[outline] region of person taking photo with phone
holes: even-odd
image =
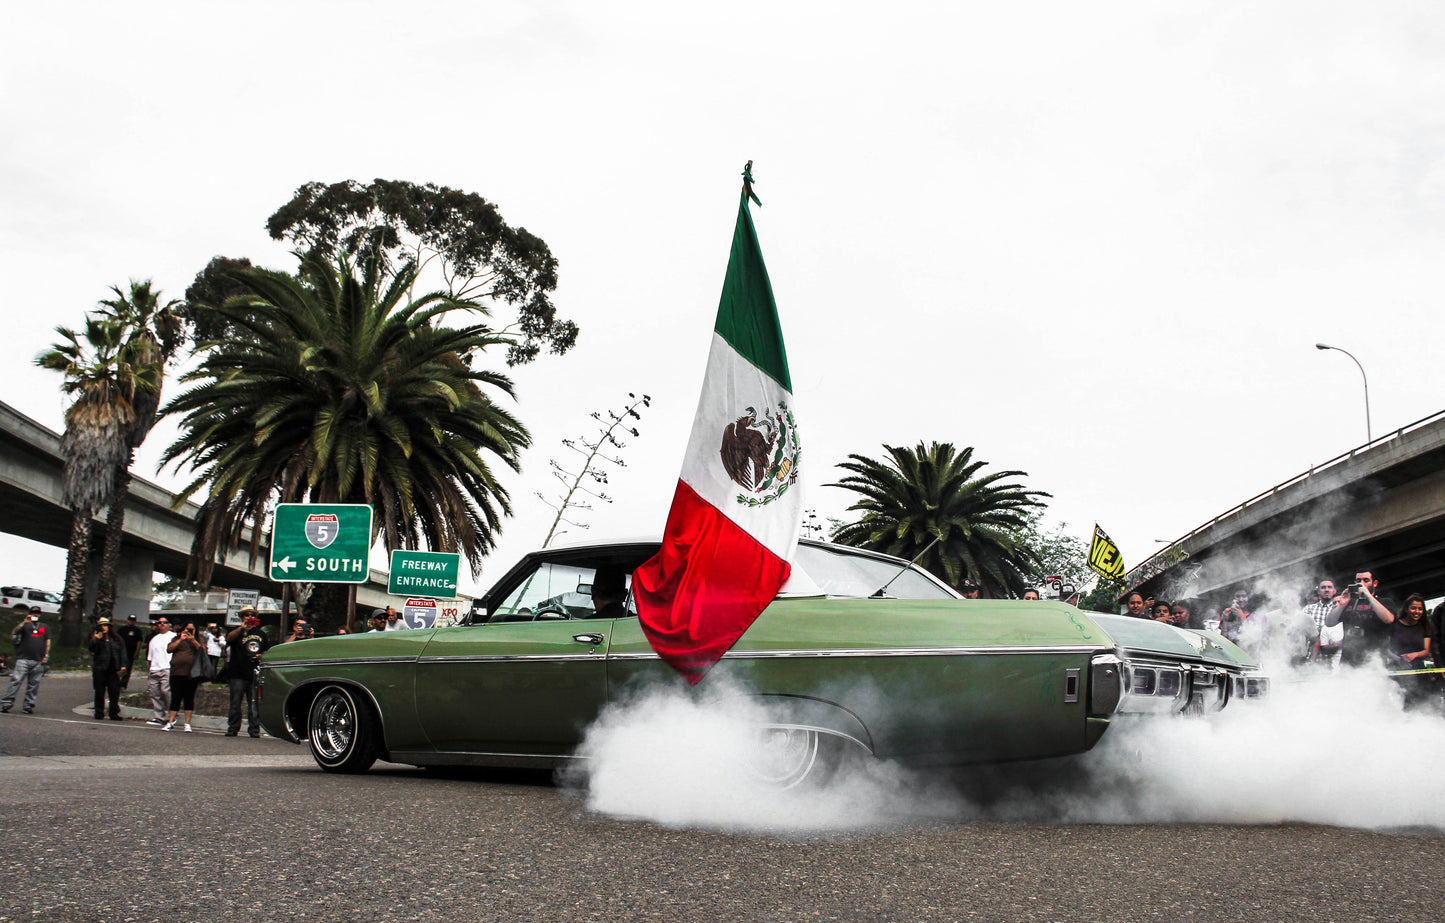
[[[0,701],[0,712],[10,712],[23,680],[26,684],[23,710],[27,715],[34,712],[40,683],[48,669],[50,634],[46,626],[40,622],[38,613],[31,612],[25,617],[12,633],[11,640],[16,650],[16,660],[7,691]]]
[[[167,649],[170,654],[170,682],[171,700],[167,723],[162,728],[163,732],[172,730],[179,714],[184,713],[184,732],[193,732],[191,723],[194,707],[194,697],[198,681],[190,675],[197,651],[205,649],[197,639],[194,623],[186,622],[178,636],[168,644]]]
[[[106,716],[105,708],[108,701],[109,708],[108,713],[111,720],[122,721],[118,702],[123,673],[130,667],[123,638],[113,630],[110,620],[104,616],[98,620],[90,639],[89,648],[92,653],[92,683],[94,691],[94,719],[103,720]]]

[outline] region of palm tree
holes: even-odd
[[[853,453],[838,467],[853,473],[830,486],[848,488],[863,497],[848,508],[863,513],[857,521],[843,524],[833,534],[836,542],[890,553],[910,560],[923,554],[918,563],[957,589],[970,580],[992,596],[1020,595],[1038,562],[1020,535],[1030,513],[1049,494],[1026,489],[1005,479],[1028,476],[1023,471],[1005,470],[978,476],[985,462],[972,460],[973,447],[965,447],[960,454],[951,443],[918,444],[914,449],[884,445],[889,458],[884,462]]]
[[[137,400],[152,392],[159,394],[161,367],[133,343],[134,330],[127,321],[102,311],[88,316],[83,335],[63,326],[56,329],[62,340],[36,358],[36,364],[64,374],[63,392],[76,397],[66,412],[61,447],[64,463],[61,500],[73,510],[68,549],[59,643],[69,645],[79,644],[92,521],[97,511],[111,502],[117,493],[117,472],[125,477],[132,449],[131,441],[138,425]]]
[[[225,340],[198,344],[201,363],[183,379],[194,387],[172,401],[164,413],[182,415],[182,434],[165,452],[164,463],[187,464],[196,475],[182,497],[207,489],[192,550],[192,577],[207,585],[217,558],[238,547],[250,528],[249,552],[255,561],[268,515],[277,502],[368,503],[374,507],[373,527],[389,549],[422,547],[463,553],[475,570],[510,511],[507,493],[482,457],[484,452],[517,471],[520,451],[531,440],[522,424],[482,392],[485,385],[513,397],[511,381],[498,373],[471,368],[472,358],[487,347],[511,342],[484,324],[442,327],[445,314],[460,310],[486,313],[479,304],[437,292],[412,301],[406,297],[417,270],[410,264],[388,278],[375,260],[364,261],[358,276],[347,257],[304,256],[298,276],[260,269],[243,269],[234,276],[248,291],[210,309],[236,333]],[[316,614],[323,628],[341,617],[335,599],[318,589],[325,610]]]
[[[125,396],[132,409],[131,422],[125,433],[126,457],[116,468],[107,519],[94,615],[109,618],[113,616],[126,502],[131,480],[130,467],[134,460],[134,454],[155,424],[160,404],[165,365],[174,356],[181,341],[181,322],[176,312],[179,301],[161,303],[161,293],[147,280],[143,282],[131,281],[128,293],[113,285],[114,298],[100,301],[99,314],[122,325],[126,333],[123,357],[128,368],[122,378],[128,390]]]

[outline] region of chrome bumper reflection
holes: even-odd
[[[1090,677],[1090,715],[1101,716],[1122,713],[1144,714],[1155,713],[1200,713],[1217,711],[1233,701],[1263,698],[1269,693],[1269,678],[1260,673],[1235,670],[1219,666],[1175,662],[1131,655],[1120,656],[1113,653],[1092,657]]]

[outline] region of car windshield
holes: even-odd
[[[905,567],[902,563],[864,555],[846,547],[799,544],[794,562],[829,596],[871,597],[886,585],[885,597],[913,599],[950,599],[958,597],[927,575],[911,566]]]

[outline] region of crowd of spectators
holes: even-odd
[[[1192,619],[1189,601],[1164,602],[1135,591],[1123,598],[1123,613],[1176,625],[1215,631],[1253,653],[1280,643],[1292,649],[1293,661],[1326,670],[1380,663],[1397,677],[1411,694],[1445,691],[1445,677],[1434,666],[1445,637],[1445,602],[1430,612],[1423,594],[1411,593],[1401,602],[1381,591],[1380,581],[1372,569],[1359,569],[1347,583],[1327,577],[1316,581],[1297,605],[1272,603],[1267,613],[1257,607],[1248,587],[1239,587],[1222,607],[1205,609]]]

